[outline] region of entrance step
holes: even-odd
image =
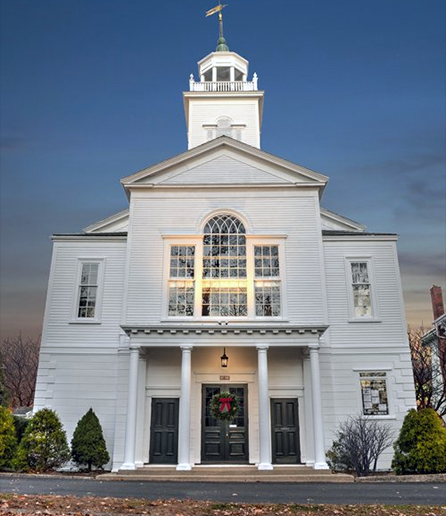
[[[254,466],[230,466],[218,467],[196,466],[190,471],[178,471],[173,467],[143,467],[132,471],[126,470],[120,470],[116,473],[103,474],[98,476],[98,480],[125,480],[146,481],[197,482],[281,482],[294,483],[317,482],[354,482],[353,476],[345,474],[333,473],[328,470],[316,470],[310,467],[302,466],[277,466],[272,470],[259,470]]]

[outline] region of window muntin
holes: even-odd
[[[166,312],[169,317],[220,318],[246,317],[255,318],[281,317],[283,308],[281,301],[282,282],[280,265],[281,245],[277,239],[268,239],[263,236],[255,237],[246,235],[245,227],[239,219],[229,214],[223,214],[212,217],[206,224],[201,239],[198,235],[181,238],[168,246],[169,261],[166,265],[166,272],[169,276],[166,304]]]
[[[279,247],[276,245],[256,245],[254,248],[254,273],[255,279],[254,284],[255,306],[255,315],[260,317],[281,316],[281,290],[279,260]]]
[[[217,216],[210,220],[206,225],[204,229],[203,246],[203,279],[212,278],[246,278],[246,244],[245,229],[242,223],[234,217],[230,216]]]
[[[371,286],[369,271],[369,264],[365,261],[352,261],[350,265],[351,267],[351,281],[353,297],[353,308],[354,316],[358,318],[365,317],[372,317]]]
[[[195,289],[195,284],[194,280],[195,272],[195,246],[173,245],[170,249],[169,287],[168,316],[194,316]]]
[[[96,316],[97,298],[99,277],[99,263],[90,263],[82,262],[78,294],[77,317],[81,319],[94,319]]]
[[[248,311],[247,290],[247,279],[246,242],[245,229],[240,220],[231,215],[219,215],[212,218],[205,226],[203,239],[202,292],[202,316],[229,317],[247,316]]]
[[[389,415],[388,395],[387,391],[386,374],[385,372],[370,371],[368,372],[359,372],[360,379],[361,393],[363,410],[363,414],[367,416],[372,416]]]
[[[229,285],[219,282],[203,282],[202,295],[202,316],[227,317],[239,317],[248,315],[248,306],[246,282],[231,281]]]
[[[256,278],[261,277],[263,278],[268,277],[277,277],[280,275],[279,270],[279,250],[277,245],[263,245],[261,246],[254,246],[254,258],[255,276]]]

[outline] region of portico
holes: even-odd
[[[281,410],[281,402],[296,409],[296,455],[292,449],[288,451],[292,463],[309,465],[315,469],[326,469],[320,386],[319,341],[326,327],[307,328],[299,327],[221,325],[189,327],[162,327],[126,328],[128,335],[128,407],[126,416],[124,462],[119,469],[131,470],[154,461],[162,465],[162,454],[155,455],[151,449],[156,444],[148,435],[155,430],[151,415],[153,404],[178,399],[177,440],[169,436],[177,443],[175,468],[180,471],[188,471],[195,465],[203,463],[217,464],[229,462],[236,464],[255,464],[258,470],[270,470],[283,459],[283,450],[277,450],[274,439],[281,439],[280,421],[275,421],[280,430],[275,429],[274,422],[279,416],[271,411],[271,407]],[[219,433],[218,441],[206,442],[204,390],[207,385],[228,388],[244,387],[247,428],[239,428],[245,424],[238,419],[231,427],[239,426],[236,445],[245,449],[246,455],[215,456],[215,461],[204,454],[205,447],[224,448],[235,430]],[[219,358],[224,347],[229,357],[228,367],[222,369]],[[144,414],[138,413],[137,407],[143,407]]]

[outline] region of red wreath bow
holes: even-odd
[[[231,397],[227,397],[229,398],[219,398],[219,403],[221,403],[220,408],[220,412],[225,413],[223,412],[228,412],[231,410],[230,403],[234,399]]]

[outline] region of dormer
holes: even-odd
[[[189,82],[189,91],[183,93],[185,113],[188,133],[188,148],[190,149],[222,135],[226,135],[260,149],[260,138],[262,119],[264,92],[258,90],[258,76],[254,73],[251,80],[248,80],[249,62],[237,53],[229,51],[224,38],[220,37],[216,51],[209,54],[198,62],[198,80],[191,74]]]

